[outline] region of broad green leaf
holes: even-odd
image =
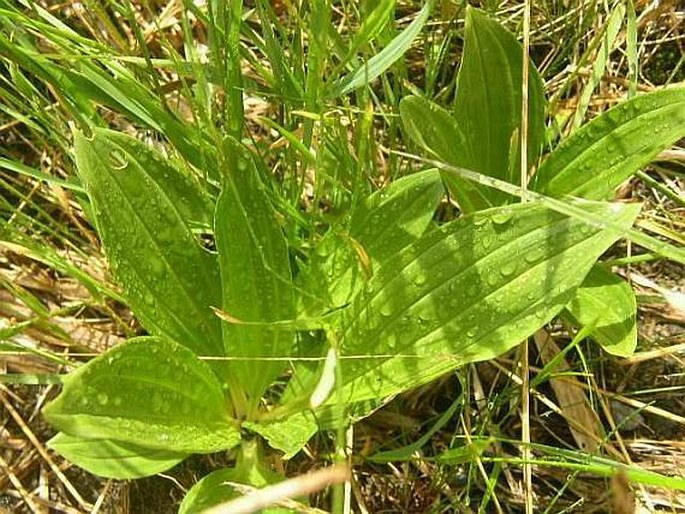
[[[354,210],[349,223],[348,233],[343,234],[335,229],[331,230],[320,243],[307,266],[299,275],[298,282],[302,291],[300,311],[309,316],[314,316],[326,309],[340,308],[351,301],[378,267],[400,250],[420,237],[429,225],[444,191],[440,175],[435,169],[429,169],[398,179],[389,186],[370,195]],[[282,396],[282,402],[286,403],[305,394],[315,387],[319,379],[318,364],[310,362],[295,362],[294,367],[294,379],[290,380]],[[307,356],[317,356],[326,351],[320,344],[315,346],[309,345]],[[332,315],[338,316],[340,312],[336,311]]]
[[[660,152],[685,135],[685,87],[662,90],[632,98],[609,110],[582,127],[558,146],[541,165],[536,175],[534,189],[549,196],[557,197],[568,195],[593,199],[608,199],[613,197],[615,188],[637,171],[648,164]]]
[[[308,408],[311,396],[321,378],[322,370],[324,366],[327,349],[324,338],[322,333],[308,331],[299,333],[298,339],[297,356],[313,360],[297,360],[293,362],[291,377],[279,399],[279,406],[286,411],[283,415],[276,418],[280,420],[293,413]],[[338,318],[335,323],[323,328],[323,334],[337,324]],[[335,311],[338,317],[343,310]]]
[[[351,402],[389,396],[429,381],[463,364],[493,358],[513,347],[552,319],[569,301],[599,256],[621,236],[621,232],[593,227],[580,220],[561,215],[537,203],[526,203],[484,211],[464,217],[443,226],[400,252],[370,280],[366,288],[344,314],[340,340],[343,397]],[[638,214],[639,206],[583,202],[583,208],[607,218],[627,231]]]
[[[571,301],[566,307],[573,319],[582,326],[595,324],[590,336],[610,354],[625,357],[632,355],[636,347],[637,341],[636,312],[636,299],[631,286],[619,277],[599,266],[594,266]]]
[[[189,454],[157,449],[153,449],[108,439],[90,439],[70,436],[60,432],[47,443],[49,447],[71,462],[92,474],[103,477],[124,480],[146,477],[168,470],[186,458]]]
[[[247,152],[236,147],[238,167],[225,177],[215,216],[215,234],[221,272],[221,284],[223,292],[222,310],[238,320],[248,322],[263,322],[295,319],[294,296],[287,244],[269,197],[252,159]],[[225,354],[234,357],[244,357],[245,361],[235,360],[228,363],[232,381],[247,392],[249,408],[256,407],[265,391],[284,369],[286,363],[281,361],[269,361],[268,358],[289,356],[294,342],[294,331],[274,328],[265,325],[253,324],[223,323]],[[260,356],[267,360],[259,361]]]
[[[522,48],[514,36],[481,11],[468,7],[466,16],[465,39],[463,57],[457,80],[457,92],[454,110],[455,119],[464,136],[471,155],[474,159],[469,168],[513,184],[520,184],[520,150],[518,141],[521,127],[522,63]],[[540,153],[544,139],[545,127],[545,103],[542,80],[531,61],[529,70],[528,159],[529,165],[534,165]],[[482,190],[492,205],[499,205],[513,199],[499,191]],[[458,199],[456,184],[451,190]]]
[[[123,133],[102,129],[96,129],[93,144],[101,145],[104,138],[112,148],[117,147],[124,153],[120,155],[124,160],[127,155],[133,155],[144,169],[147,176],[156,183],[165,196],[173,203],[181,218],[187,222],[191,221],[202,225],[211,226],[214,213],[214,205],[208,194],[204,193],[196,180],[190,175],[188,170],[184,170],[174,165],[170,159],[151,147]]]
[[[179,508],[179,514],[199,514],[213,507],[236,498],[242,495],[226,482],[249,485],[255,487],[262,487],[280,482],[285,478],[265,467],[261,462],[259,447],[255,441],[244,443],[235,468],[226,468],[215,471],[204,477],[189,490]],[[289,509],[274,507],[259,511],[265,514],[284,514],[293,512]]]
[[[440,200],[445,195],[439,172],[433,169],[416,173],[399,179],[386,188],[372,194],[359,205],[352,214],[347,233],[342,233],[333,228],[322,240],[298,280],[302,287],[312,294],[303,296],[304,310],[311,315],[347,304],[360,289],[376,268],[402,248],[421,236],[429,224]]]
[[[381,51],[366,62],[358,69],[345,77],[335,86],[331,96],[340,96],[351,92],[358,88],[368,84],[390,67],[394,63],[407,51],[427,22],[435,0],[428,0],[411,23]]]
[[[61,395],[43,409],[44,416],[51,424],[69,436],[93,439],[109,439],[137,446],[177,453],[208,453],[230,448],[239,443],[240,435],[236,422],[230,418],[222,386],[207,364],[201,361],[188,349],[173,342],[153,337],[140,337],[123,343],[80,367],[65,378]]]
[[[158,154],[132,138],[105,129],[94,129],[92,139],[79,132],[75,137],[75,151],[78,170],[93,204],[97,227],[114,275],[123,290],[123,296],[146,328],[154,335],[166,336],[191,349],[198,355],[223,355],[219,321],[213,314],[209,305],[219,305],[220,291],[216,258],[202,248],[192,233],[185,215],[195,209],[193,189],[188,186],[186,202],[182,197],[184,181],[171,179],[180,176]]]
[[[271,447],[284,452],[283,458],[287,460],[291,458],[299,452],[309,440],[318,431],[318,426],[312,413],[308,411],[302,411],[284,420],[275,421],[270,423],[258,422],[244,422],[243,427],[264,437]]]
[[[350,224],[350,235],[362,244],[372,259],[382,263],[423,234],[431,221],[440,202],[444,195],[444,189],[439,172],[434,169],[428,169],[397,179],[387,187],[374,193],[354,210]]]
[[[442,161],[454,166],[475,169],[477,162],[472,154],[472,150],[462,129],[452,114],[436,104],[424,98],[416,96],[410,96],[402,99],[400,106],[400,113],[405,131],[410,139],[420,147]],[[472,212],[492,207],[492,203],[482,187],[452,174],[444,173],[443,177],[451,193],[464,212]]]

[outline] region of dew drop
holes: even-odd
[[[163,265],[160,259],[153,258],[150,262],[151,270],[152,274],[157,276],[162,274],[164,270]]]
[[[542,258],[544,254],[544,249],[537,247],[535,247],[530,249],[525,253],[524,258],[528,263],[533,263],[538,261]]]
[[[500,272],[502,276],[506,277],[510,276],[515,272],[516,268],[515,264],[510,262],[508,262],[503,264],[500,268]]]
[[[143,296],[144,302],[149,306],[155,305],[154,304],[154,296],[149,292],[145,292]],[[157,348],[153,349],[156,350],[156,349]]]
[[[109,154],[109,159],[111,167],[116,170],[120,170],[125,169],[128,165],[128,161],[125,157],[125,154],[121,150],[117,149],[112,149]]]
[[[618,214],[622,211],[623,207],[622,204],[616,202],[610,204],[609,209],[612,214]]]
[[[106,405],[108,403],[109,399],[107,394],[103,392],[100,392],[97,396],[97,402],[102,406]]]
[[[392,305],[388,302],[385,302],[380,308],[380,314],[387,317],[392,315],[393,311]]]
[[[583,224],[580,229],[582,234],[584,235],[588,235],[593,232],[593,228],[591,225],[587,224]]]
[[[160,392],[156,391],[157,392],[154,392],[151,399],[151,403],[152,409],[153,411],[158,413],[162,411],[163,407],[164,400]]]
[[[506,209],[508,210],[503,210],[499,212],[492,215],[492,220],[495,224],[500,225],[505,224],[510,221],[512,217],[512,213],[511,209]]]
[[[476,333],[475,329],[468,329],[466,335],[467,333],[467,337],[472,338],[474,338],[476,334]]]

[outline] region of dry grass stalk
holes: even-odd
[[[350,471],[346,465],[334,465],[269,486],[262,489],[257,489],[235,483],[229,483],[232,487],[248,493],[241,497],[204,511],[203,514],[249,514],[270,506],[279,505],[294,508],[300,512],[311,513],[322,513],[317,509],[312,509],[290,500],[294,498],[306,496],[319,491],[329,486],[350,480]]]
[[[552,376],[549,382],[555,394],[562,415],[568,423],[573,437],[580,449],[592,453],[597,453],[601,439],[602,441],[601,423],[596,413],[592,408],[583,388],[578,384],[578,380],[572,376],[568,376],[563,380]],[[548,332],[542,330],[535,334],[534,339],[542,363],[546,365],[561,351]],[[566,361],[562,358],[555,372],[566,372],[572,370]]]

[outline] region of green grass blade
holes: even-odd
[[[12,230],[4,233],[0,239],[0,246],[50,267],[67,276],[72,277],[85,287],[95,297],[105,296],[117,301],[125,302],[124,298],[115,290],[90,275],[81,269],[54,248],[48,245],[41,244],[18,231]]]
[[[634,229],[627,229],[609,219],[598,216],[582,207],[583,203],[580,200],[577,206],[566,199],[557,199],[529,190],[525,190],[512,184],[469,170],[448,165],[434,160],[418,158],[421,161],[457,175],[465,179],[498,189],[509,194],[534,201],[538,201],[552,210],[581,220],[593,227],[600,227],[620,234],[650,251],[685,265],[685,250]],[[397,151],[397,153],[417,160],[418,157]]]
[[[342,62],[343,65],[349,61],[364,46],[374,39],[387,25],[395,8],[396,0],[380,0],[370,13],[363,19],[361,25],[355,33],[353,38],[347,50],[347,55]]]
[[[355,71],[344,77],[338,82],[330,93],[332,97],[342,96],[368,84],[390,67],[394,63],[407,51],[427,22],[435,0],[428,0],[424,5],[410,25],[390,42],[384,49]]]
[[[593,93],[600,82],[606,69],[607,65],[610,61],[610,54],[622,25],[625,12],[625,8],[620,2],[612,12],[607,22],[605,29],[595,36],[602,39],[599,46],[598,53],[594,61],[589,79],[582,92],[578,101],[578,106],[575,112],[573,120],[573,128],[576,129],[582,125]]]
[[[639,68],[638,57],[638,45],[637,22],[635,8],[633,0],[627,0],[627,8],[626,51],[629,72],[628,74],[629,84],[628,99],[637,95],[637,89]]]
[[[607,458],[540,444],[532,443],[531,447],[536,451],[547,455],[531,460],[533,465],[554,467],[596,474],[600,476],[611,477],[623,472],[629,481],[642,484],[685,491],[685,479],[677,476],[669,476],[643,469],[636,465],[632,465],[614,461]],[[484,462],[503,462],[515,465],[523,464],[523,459],[517,458],[481,457]],[[520,444],[520,441],[502,441],[512,444]]]
[[[452,418],[458,408],[462,406],[464,401],[461,396],[456,399],[444,413],[442,413],[438,419],[429,430],[416,441],[404,447],[396,449],[375,453],[365,460],[372,462],[383,463],[412,460],[418,451],[432,439],[434,435],[444,427]]]
[[[359,291],[377,267],[385,262],[397,252],[420,237],[429,225],[438,204],[445,192],[438,172],[434,169],[413,174],[393,182],[390,186],[371,195],[363,201],[353,213],[347,230],[342,232],[334,227],[318,245],[310,260],[298,278],[298,283],[309,294],[302,297],[304,311],[313,314],[346,305]]]
[[[34,168],[25,165],[16,161],[0,157],[0,168],[16,172],[22,175],[34,178],[45,182],[49,184],[53,184],[78,193],[85,193],[85,189],[74,180],[69,181],[53,176]]]

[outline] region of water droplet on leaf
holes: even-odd
[[[502,276],[507,277],[511,275],[515,272],[516,268],[515,264],[510,262],[508,262],[503,264],[500,268],[500,272]]]
[[[388,302],[385,302],[380,308],[380,314],[387,317],[392,315],[393,311],[392,305]]]
[[[109,154],[109,162],[111,167],[116,170],[120,170],[126,168],[128,165],[128,161],[125,156],[125,155],[121,150],[117,149],[112,149]]]
[[[492,215],[492,220],[495,224],[500,225],[505,224],[510,221],[512,217],[512,213],[511,209],[506,209]]]

